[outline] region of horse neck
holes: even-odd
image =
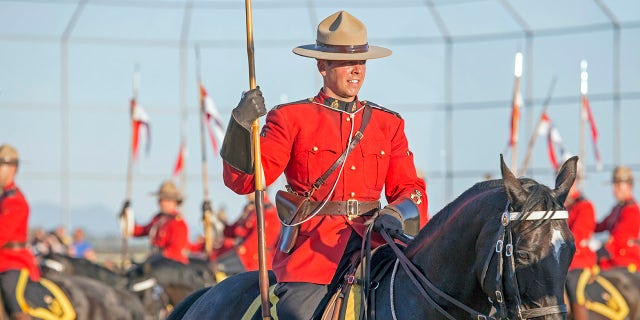
[[[406,251],[408,257],[423,270],[428,278],[435,283],[440,281],[443,286],[449,286],[453,288],[471,288],[470,281],[478,284],[473,290],[480,290],[479,285],[476,274],[484,262],[485,256],[492,252],[488,246],[498,234],[501,209],[507,202],[502,188],[492,188],[474,192],[466,192],[435,215],[420,232]],[[486,243],[485,247],[481,247],[482,243]]]

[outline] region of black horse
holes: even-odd
[[[55,312],[60,312],[65,309],[63,319],[92,320],[142,320],[147,319],[145,315],[144,308],[138,299],[134,297],[129,293],[123,291],[119,291],[99,281],[82,276],[57,273],[45,270],[41,281],[51,281],[66,297],[71,305],[69,311],[64,304]],[[5,309],[0,308],[0,319],[9,319]]]
[[[82,276],[100,281],[114,288],[118,294],[126,300],[131,299],[139,300],[144,306],[147,315],[160,319],[164,318],[170,309],[190,294],[196,290],[214,285],[215,281],[213,273],[208,266],[208,262],[192,258],[188,267],[166,259],[153,264],[149,261],[134,266],[125,273],[118,273],[85,259],[71,257],[63,254],[49,253],[41,258],[42,268],[51,272]]]
[[[409,260],[398,258],[381,278],[371,287],[376,296],[371,296],[369,310],[374,309],[376,319],[487,319],[491,317],[501,319],[566,319],[567,308],[563,297],[566,274],[575,250],[574,238],[566,222],[568,215],[562,205],[575,178],[577,156],[564,163],[556,179],[555,189],[551,189],[528,178],[517,179],[507,167],[501,157],[502,179],[477,183],[440,211],[433,218],[408,245],[403,253]],[[255,300],[258,284],[255,272],[231,277],[196,297],[185,299],[185,303],[177,306],[169,319],[240,319]],[[260,316],[259,310],[253,319]]]
[[[582,273],[580,269],[572,272],[579,272],[582,276],[576,283],[577,290],[580,292],[579,297],[581,304],[585,305],[588,312],[587,319],[594,320],[609,320],[640,319],[640,275],[637,271],[622,267],[619,267],[599,272],[593,275]],[[569,319],[582,320],[582,316],[570,312]]]

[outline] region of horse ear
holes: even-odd
[[[501,170],[503,181],[507,196],[508,200],[512,206],[517,206],[521,204],[526,200],[527,196],[527,192],[522,186],[520,182],[506,165],[502,154],[500,154]]]
[[[577,168],[578,156],[573,156],[563,163],[556,178],[555,191],[556,197],[560,202],[564,203],[569,191],[575,180],[577,172]]]

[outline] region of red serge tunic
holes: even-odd
[[[640,230],[640,210],[634,199],[631,199],[615,206],[606,218],[596,226],[596,232],[609,231],[611,236],[605,246],[611,257],[609,261],[602,265],[603,268],[618,266],[627,266],[632,263],[640,267],[640,245],[638,242],[638,238]]]
[[[597,258],[595,253],[589,248],[588,243],[594,232],[596,224],[595,212],[591,202],[581,196],[575,198],[573,203],[567,207],[569,213],[568,224],[570,229],[574,235],[576,247],[576,251],[571,264],[568,270],[591,268],[597,264]]]
[[[255,208],[246,213],[246,217],[242,217],[232,225],[226,226],[224,232],[225,238],[242,239],[241,243],[236,246],[236,252],[246,271],[258,270],[258,243],[257,220]],[[280,231],[280,223],[277,214],[276,208],[265,196],[265,206],[264,210],[265,218],[265,233],[267,264],[268,269],[272,269],[272,262],[276,247]]]
[[[327,97],[322,91],[314,98],[275,107],[268,114],[261,135],[262,162],[266,184],[270,185],[284,172],[288,184],[297,192],[309,191],[313,183],[333,164],[348,145],[349,137],[359,129],[362,119],[364,101],[358,103],[352,119],[350,114],[323,104]],[[363,138],[347,158],[342,169],[338,168],[331,174],[324,185],[311,196],[313,201],[321,201],[331,195],[329,201],[345,201],[351,199],[362,201],[378,201],[384,186],[387,203],[412,198],[419,209],[421,227],[427,222],[427,200],[424,181],[417,177],[413,159],[404,130],[404,121],[396,114],[376,106],[372,111],[371,119],[364,132]],[[362,235],[365,229],[365,217],[357,218],[352,221],[345,216],[321,216],[317,215],[302,225],[293,251],[289,254],[277,250],[273,262],[273,270],[279,282],[307,282],[321,284],[330,283],[352,232]],[[241,172],[225,162],[223,173],[225,184],[236,193],[244,194],[254,191],[254,175]],[[330,193],[335,182],[335,191]]]
[[[32,281],[39,281],[40,273],[35,263],[35,259],[31,251],[26,247],[19,248],[27,244],[28,231],[29,206],[22,192],[16,187],[14,183],[10,183],[9,185],[5,186],[0,194],[0,273],[12,270],[28,269]],[[15,245],[19,247],[12,247]]]
[[[178,213],[171,214],[157,213],[148,225],[135,225],[133,235],[136,237],[149,236],[152,246],[158,248],[163,257],[177,261],[188,265],[189,240],[188,242],[188,228],[185,222]]]

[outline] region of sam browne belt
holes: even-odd
[[[27,247],[27,245],[25,242],[13,241],[9,241],[0,246],[0,249],[19,250],[28,248]]]
[[[346,215],[350,220],[363,215],[373,215],[380,207],[380,201],[359,201],[354,199],[350,199],[346,201],[329,201],[318,211],[317,215],[335,215],[342,216]],[[312,208],[318,208],[323,202],[311,201],[309,206]]]

